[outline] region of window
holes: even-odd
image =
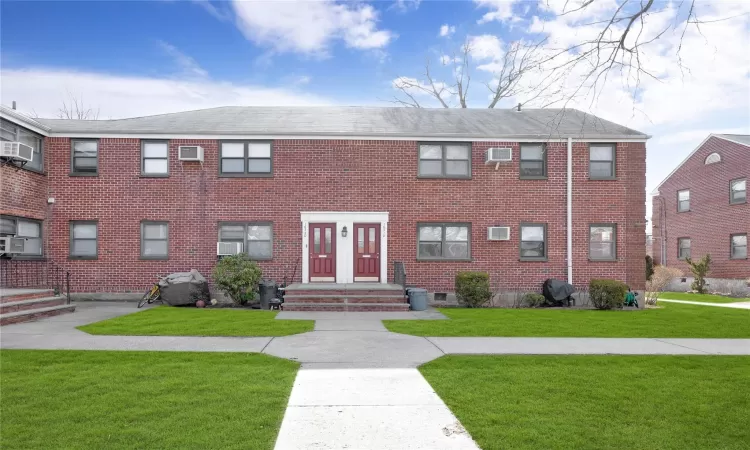
[[[70,257],[74,259],[96,259],[98,256],[98,223],[95,221],[70,221]]]
[[[712,153],[706,157],[705,161],[704,161],[706,166],[707,165],[717,163],[721,161],[721,156],[717,153]]]
[[[691,257],[691,242],[690,238],[678,238],[678,259],[683,259]]]
[[[11,236],[25,239],[23,252],[15,255],[32,257],[37,256],[41,256],[43,252],[42,247],[42,222],[37,220],[5,216],[0,218],[0,236]]]
[[[96,176],[98,173],[98,141],[94,140],[71,140],[72,153],[71,160],[71,175],[84,176]]]
[[[747,234],[735,234],[730,236],[731,242],[730,255],[730,259],[747,259]]]
[[[267,222],[255,222],[253,223],[224,223],[219,225],[219,242],[238,242],[243,244],[243,250],[248,254],[251,259],[258,260],[271,260],[273,256],[273,239],[272,224]]]
[[[678,200],[677,198],[678,204],[678,209],[677,207],[678,212],[685,212],[690,210],[690,190],[681,190],[677,192]]]
[[[589,251],[589,258],[592,260],[608,260],[606,261],[616,260],[616,224],[590,224]]]
[[[520,151],[520,179],[542,179],[547,177],[547,153],[544,144],[521,144]]]
[[[141,144],[141,175],[148,176],[168,176],[169,170],[168,145],[168,141],[142,141]]]
[[[419,159],[418,176],[426,178],[471,178],[471,149],[470,144],[455,143],[445,144],[429,144],[419,144]]]
[[[591,144],[590,147],[589,176],[590,179],[615,179],[615,144]]]
[[[418,252],[417,257],[421,260],[468,260],[470,257],[470,224],[462,223],[425,223],[423,224],[418,224]]]
[[[536,261],[547,261],[547,248],[546,243],[547,235],[546,231],[547,227],[546,224],[535,224],[528,223],[520,225],[520,256],[521,260]]]
[[[32,147],[33,151],[32,160],[24,165],[24,167],[32,170],[39,171],[43,171],[43,138],[39,135],[5,120],[0,120],[0,141],[6,141],[19,142]]]
[[[730,181],[730,204],[734,204],[745,203],[747,198],[747,181],[744,177],[743,179],[738,179]]]
[[[141,224],[141,259],[168,259],[168,222],[163,222],[143,221]]]
[[[226,141],[221,143],[219,172],[223,176],[256,177],[268,177],[272,176],[272,143],[269,141]]]

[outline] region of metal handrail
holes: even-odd
[[[56,295],[65,295],[67,304],[70,304],[70,272],[63,269],[50,260],[32,260],[9,258],[0,258],[0,284],[5,288],[25,288],[50,289],[54,291]]]

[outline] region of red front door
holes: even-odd
[[[310,261],[310,282],[335,282],[336,248],[336,224],[324,224],[314,223],[309,225],[310,231],[309,253]]]
[[[354,282],[376,282],[380,281],[380,224],[354,224]]]

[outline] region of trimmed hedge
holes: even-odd
[[[627,286],[620,281],[607,279],[591,279],[589,286],[589,294],[591,302],[596,309],[607,310],[617,308],[622,308],[624,304],[626,294],[628,290]]]
[[[522,305],[526,307],[534,308],[546,306],[547,301],[543,294],[536,293],[530,293],[523,294],[522,301]]]
[[[490,287],[489,274],[484,272],[466,271],[462,272],[457,272],[455,279],[455,292],[458,302],[463,305],[470,308],[475,308],[484,306],[492,297],[492,293]]]

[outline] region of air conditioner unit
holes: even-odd
[[[486,153],[486,157],[485,164],[490,164],[502,162],[510,162],[512,159],[512,148],[504,148],[494,147],[488,149]]]
[[[217,256],[233,255],[241,253],[242,251],[243,244],[238,242],[217,242]]]
[[[25,144],[18,142],[2,142],[2,146],[0,149],[0,156],[14,159],[24,161],[31,162],[33,158],[33,148]]]
[[[23,253],[25,245],[25,239],[21,238],[9,237],[0,237],[0,254],[8,254]]]
[[[488,227],[488,240],[493,241],[502,241],[510,239],[510,227]]]
[[[179,160],[184,161],[196,161],[203,162],[204,158],[204,154],[202,146],[179,146]]]

